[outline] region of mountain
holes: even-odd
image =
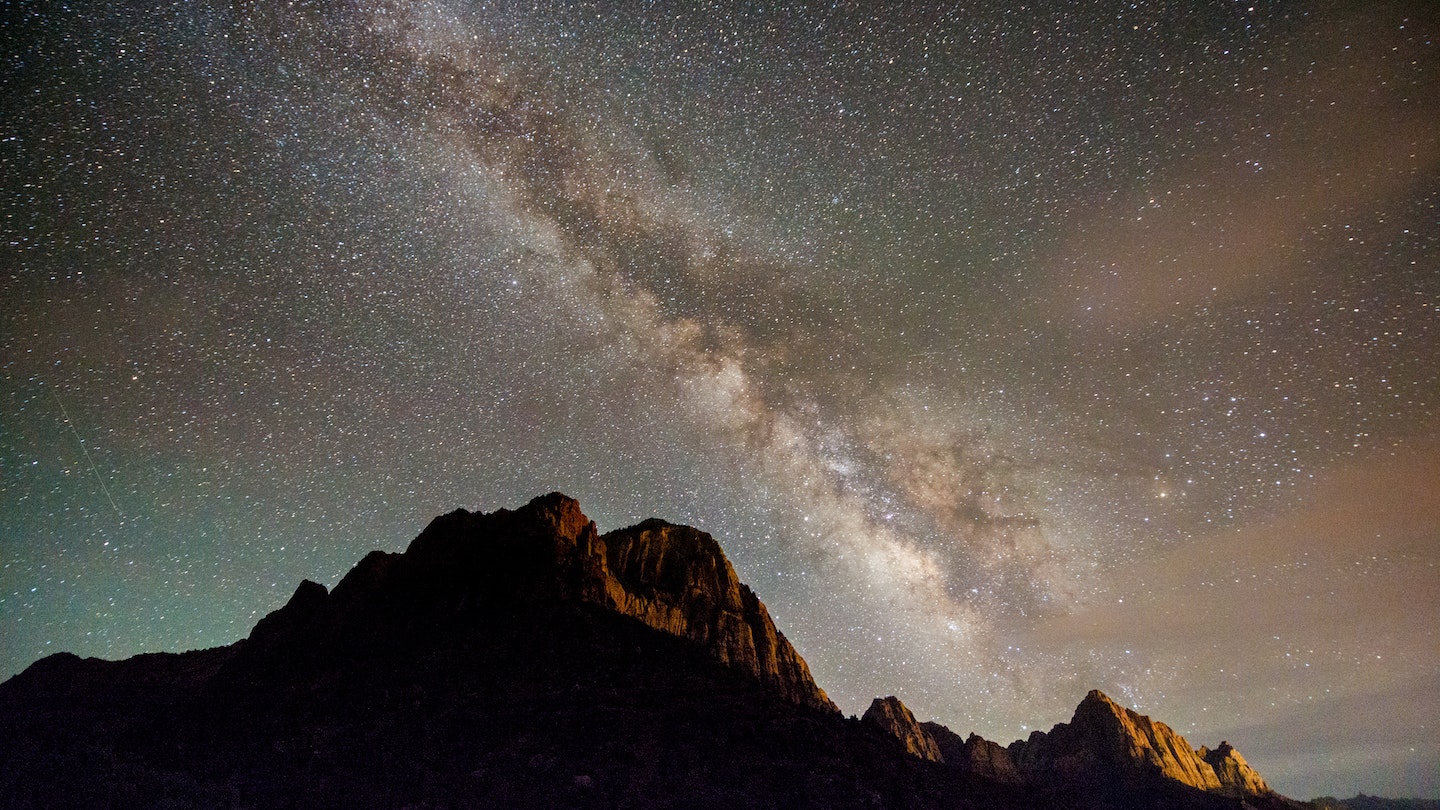
[[[329,593],[319,584],[304,581],[286,606],[261,621],[222,678],[239,678],[250,672],[263,673],[301,657],[363,645],[370,647],[404,646],[443,630],[447,633],[501,610],[586,605],[633,619],[671,636],[687,639],[719,663],[750,676],[787,700],[838,714],[838,710],[812,678],[804,661],[776,628],[765,607],[739,579],[714,538],[695,529],[654,519],[601,536],[574,500],[557,493],[535,499],[523,510],[474,515],[461,509],[435,519],[402,555],[372,551]]]
[[[1186,740],[1166,725],[1119,705],[1098,690],[1091,691],[1077,708],[1070,723],[1056,725],[1048,733],[1036,731],[1025,741],[1013,742],[1008,748],[1020,771],[1033,774],[1046,773],[1067,781],[1082,782],[1119,777],[1134,782],[1158,776],[1195,788],[1249,798],[1272,795],[1269,787],[1226,742],[1213,751],[1192,748]]]
[[[864,719],[889,732],[911,755],[938,761],[971,774],[1002,781],[1054,787],[1066,786],[1089,791],[1120,791],[1140,796],[1158,787],[1182,786],[1203,792],[1237,798],[1249,803],[1288,804],[1290,800],[1278,796],[1227,741],[1213,749],[1195,748],[1168,726],[1116,703],[1101,691],[1093,689],[1078,706],[1071,721],[1003,747],[973,734],[964,740],[940,723],[917,723],[909,709],[895,697],[876,699]]]
[[[1024,781],[1008,751],[1005,747],[974,734],[964,739],[943,725],[933,722],[925,722],[920,725],[935,741],[941,753],[941,761],[952,767],[980,776],[1008,783],[1015,783]]]
[[[403,553],[371,552],[332,588],[302,581],[286,605],[262,619],[245,639],[222,648],[104,662],[63,653],[44,658],[0,686],[0,805],[11,807],[579,807],[1235,808],[1295,806],[1270,791],[1228,744],[1196,752],[1170,730],[1091,692],[1069,723],[1007,747],[917,720],[898,698],[879,699],[861,720],[843,718],[750,589],[739,581],[717,542],[704,532],[654,519],[601,536],[573,499],[552,493],[513,511],[453,512],[433,520]]]
[[[1196,752],[1207,764],[1211,765],[1224,791],[1239,795],[1265,795],[1273,792],[1263,779],[1227,741],[1223,741],[1216,749],[1201,748]]]
[[[895,696],[876,698],[862,717],[862,722],[873,724],[900,741],[907,754],[938,763],[944,759],[934,736],[919,724],[910,710]]]

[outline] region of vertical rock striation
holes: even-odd
[[[1239,796],[1272,794],[1273,792],[1266,782],[1228,742],[1222,741],[1218,747],[1212,750],[1202,747],[1198,752],[1199,756],[1212,767],[1222,786],[1224,792]]]
[[[695,641],[723,664],[748,673],[793,702],[838,711],[814,681],[805,662],[775,625],[764,605],[738,577],[717,542],[708,533],[653,518],[635,526],[608,533],[602,537],[608,573],[603,604],[659,630]]]
[[[1092,690],[1077,708],[1071,721],[1055,725],[1049,733],[1036,731],[1025,741],[1017,741],[1008,748],[1022,772],[1047,773],[1066,781],[1084,781],[1099,773],[1115,773],[1129,777],[1158,775],[1204,790],[1216,790],[1222,787],[1212,768],[1202,760],[1183,738],[1167,726],[1119,705],[1098,690]]]

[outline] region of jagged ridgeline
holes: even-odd
[[[401,553],[371,552],[332,589],[302,581],[288,604],[261,620],[247,638],[223,648],[104,661],[60,654],[43,659],[0,686],[0,805],[8,807],[862,807],[955,808],[1284,807],[1296,804],[1273,793],[1228,744],[1196,750],[1167,728],[1091,692],[1070,722],[1007,747],[916,720],[897,698],[879,699],[861,721],[842,717],[751,589],[739,581],[717,542],[702,531],[653,519],[602,536],[573,499],[552,493],[513,511],[453,512],[436,519]]]
[[[1147,785],[1158,780],[1251,801],[1276,797],[1264,780],[1227,741],[1212,749],[1196,749],[1170,727],[1120,705],[1098,690],[1092,690],[1077,708],[1071,721],[1055,725],[1048,733],[1039,731],[1006,747],[972,734],[966,740],[939,723],[920,723],[897,697],[876,698],[862,719],[892,734],[912,755],[1001,781],[1086,787],[1119,786],[1130,792],[1143,793]]]

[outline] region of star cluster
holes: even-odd
[[[425,2],[4,6],[0,225],[0,668],[6,676],[59,649],[108,657],[229,644],[306,577],[331,584],[371,547],[400,548],[433,516],[460,506],[493,511],[555,489],[577,497],[604,531],[654,514],[711,531],[846,712],[896,693],[921,716],[1005,742],[1062,719],[1091,687],[1171,723],[1198,745],[1230,738],[1282,793],[1439,795],[1440,660],[1440,351],[1440,61],[1435,14],[1424,4],[1067,3],[965,9],[934,5],[526,4]]]

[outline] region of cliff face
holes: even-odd
[[[892,696],[884,698],[875,698],[863,716],[862,721],[878,726],[901,742],[908,754],[939,763],[945,759],[931,734],[917,722],[912,712],[897,697]]]
[[[650,627],[693,642],[719,663],[752,677],[791,702],[839,712],[814,681],[804,661],[775,626],[763,603],[739,580],[715,539],[701,531],[654,520],[601,536],[574,499],[555,493],[535,499],[520,509],[484,514],[458,510],[435,519],[402,555],[372,551],[327,594],[321,585],[304,582],[286,606],[264,618],[255,628],[229,674],[240,677],[247,666],[273,667],[281,660],[339,643],[386,649],[394,640],[424,638],[473,614],[496,610],[543,610],[548,605],[582,602],[629,616]]]
[[[1201,790],[1219,790],[1221,784],[1214,771],[1183,738],[1167,726],[1119,705],[1098,690],[1093,690],[1079,705],[1070,723],[1056,724],[1049,733],[1035,731],[1027,741],[1017,741],[1008,748],[1021,771],[1036,774],[1051,774],[1063,780],[1082,781],[1101,773],[1115,773],[1129,777],[1161,776]]]
[[[1223,742],[1214,750],[1203,747],[1198,751],[1199,756],[1212,767],[1225,792],[1237,795],[1265,795],[1273,792],[1264,780],[1228,742]]]
[[[919,723],[909,708],[898,697],[875,698],[861,720],[878,727],[897,740],[908,754],[923,759],[944,764],[949,769],[1003,783],[1016,784],[1024,781],[1009,752],[1005,747],[973,734],[967,739],[963,739],[944,725],[932,722]]]
[[[1026,740],[1013,742],[1006,750],[1000,772],[1007,766],[1022,780],[1036,784],[1093,784],[1103,782],[1137,785],[1162,780],[1203,791],[1245,798],[1274,797],[1273,791],[1228,742],[1213,750],[1192,748],[1185,738],[1166,725],[1122,706],[1096,689],[1081,702],[1069,723],[1056,724],[1048,733],[1036,731]],[[986,742],[972,735],[967,745]]]
[[[966,740],[939,723],[917,723],[909,709],[896,697],[876,698],[863,719],[887,731],[913,756],[941,763],[964,773],[1006,783],[1022,783],[1038,786],[1098,786],[1141,787],[1161,782],[1246,799],[1275,796],[1266,783],[1226,741],[1215,749],[1192,749],[1186,740],[1167,726],[1120,705],[1098,690],[1090,692],[1077,708],[1072,720],[1004,747],[973,734]]]
[[[653,519],[629,528],[610,532],[602,537],[607,573],[603,604],[665,632],[691,640],[705,647],[719,662],[750,674],[792,702],[835,710],[834,705],[815,683],[804,661],[775,626],[764,604],[738,578],[717,542],[710,535],[693,528]]]

